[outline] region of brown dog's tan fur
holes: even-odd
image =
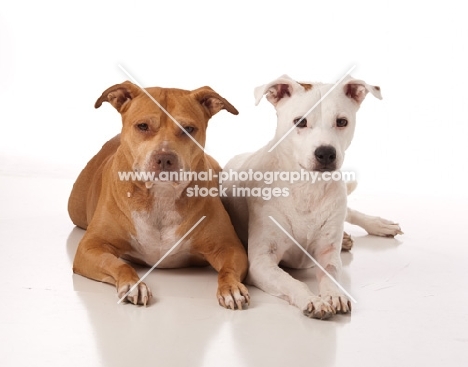
[[[105,144],[97,155],[93,157],[81,173],[75,183],[69,199],[69,214],[74,224],[87,230],[78,247],[73,266],[74,272],[93,279],[116,285],[119,297],[123,297],[139,280],[137,273],[123,258],[152,265],[155,258],[161,258],[169,247],[176,243],[202,216],[207,216],[173,252],[161,263],[160,267],[177,267],[210,264],[219,272],[217,296],[220,304],[230,308],[241,308],[250,301],[246,287],[241,283],[247,272],[247,255],[235,232],[219,197],[187,197],[187,187],[218,187],[218,181],[195,181],[183,184],[168,182],[149,185],[141,181],[119,181],[118,172],[150,171],[157,172],[163,170],[155,160],[166,152],[170,152],[181,169],[197,172],[212,170],[219,172],[220,168],[216,161],[205,153],[137,86],[127,82],[108,88],[97,101],[96,108],[106,101],[113,105],[122,116],[122,132]],[[182,125],[195,128],[191,134],[200,145],[204,146],[208,120],[223,108],[236,115],[238,111],[226,100],[207,86],[193,91],[158,88],[145,89]],[[125,299],[136,304],[146,304],[152,295],[145,283],[141,282]],[[146,234],[156,234],[151,239],[149,247]],[[138,226],[145,229],[146,233],[138,233]],[[173,232],[166,232],[166,227],[177,229]],[[147,243],[141,243],[142,237]]]

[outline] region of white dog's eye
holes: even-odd
[[[337,119],[336,120],[336,127],[346,127],[348,124],[348,120],[344,118],[339,118]]]
[[[300,117],[293,120],[294,125],[299,128],[303,128],[307,126],[307,119],[302,117]]]

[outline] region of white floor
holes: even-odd
[[[235,366],[268,367],[283,366],[468,366],[468,266],[468,249],[465,230],[468,217],[468,201],[386,195],[368,196],[359,192],[349,200],[354,209],[398,220],[406,234],[395,239],[386,239],[367,236],[360,229],[350,228],[356,243],[351,253],[343,254],[344,271],[342,283],[357,300],[351,316],[337,316],[328,321],[311,320],[303,316],[299,310],[250,286],[252,302],[248,311],[230,311],[219,307],[215,298],[217,275],[212,269],[155,270],[146,280],[155,295],[155,301],[147,308],[118,304],[114,287],[71,274],[72,259],[83,231],[72,226],[66,211],[67,197],[74,179],[63,174],[14,174],[7,169],[0,173],[0,272],[3,300],[0,304],[0,365],[5,366]],[[314,287],[313,271],[301,271],[294,274]]]

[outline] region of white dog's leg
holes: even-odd
[[[313,255],[315,259],[326,271],[326,272],[338,282],[341,271],[342,265],[340,254],[340,243],[342,240],[342,231],[336,231],[335,239],[325,235],[318,240],[319,244],[317,245]],[[344,293],[318,266],[316,270],[317,278],[319,283],[320,297],[331,304],[335,313],[347,313],[351,311],[351,303],[347,296]],[[330,233],[337,228],[330,227],[327,232],[325,228],[325,233]]]
[[[393,222],[379,217],[367,215],[352,209],[348,208],[347,212],[346,221],[352,224],[357,225],[361,227],[366,230],[369,234],[378,236],[391,237],[399,234],[403,234],[399,225],[399,224]]]
[[[281,241],[291,241],[279,233],[277,228],[272,228],[267,225],[265,226],[249,226],[249,245],[248,249],[249,261],[249,270],[246,283],[253,285],[269,294],[282,298],[301,309],[306,316],[321,319],[327,319],[333,315],[334,311],[331,305],[318,296],[314,295],[305,283],[295,279],[282,269],[278,265],[284,252],[285,246]],[[287,246],[291,246],[289,242]]]
[[[283,299],[302,310],[305,315],[309,317],[321,319],[326,319],[330,317],[335,313],[330,304],[318,296],[314,295],[305,283],[295,279],[282,269],[278,265],[274,256],[265,255],[250,260],[249,273],[245,283],[253,285],[269,294],[274,295]]]

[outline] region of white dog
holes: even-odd
[[[248,181],[233,178],[222,183],[227,195],[223,200],[242,243],[248,244],[249,270],[247,282],[271,294],[282,298],[297,306],[309,317],[325,319],[336,313],[347,313],[351,311],[350,299],[318,266],[317,274],[320,295],[314,295],[306,284],[295,279],[281,269],[279,265],[291,268],[307,268],[313,265],[312,260],[296,244],[300,245],[337,281],[341,268],[340,252],[342,248],[344,220],[360,225],[370,233],[383,236],[392,236],[401,233],[400,227],[395,223],[347,209],[347,189],[343,180],[325,180],[325,174],[338,173],[343,163],[345,152],[352,140],[355,128],[356,113],[368,92],[381,100],[380,88],[349,77],[332,90],[332,85],[317,83],[309,84],[297,82],[286,75],[255,89],[256,105],[265,96],[275,106],[277,113],[277,130],[273,140],[257,152],[240,155],[233,158],[224,169],[225,178],[230,172],[299,172],[316,173],[324,178],[313,183],[303,180],[293,183],[283,180],[271,183],[252,180]],[[246,198],[236,194],[239,189],[270,189],[269,201],[256,194]],[[344,244],[349,248],[352,243],[345,235]],[[318,103],[322,96],[326,96],[322,102]],[[292,127],[292,131],[282,140]],[[354,185],[349,185],[350,192]]]

